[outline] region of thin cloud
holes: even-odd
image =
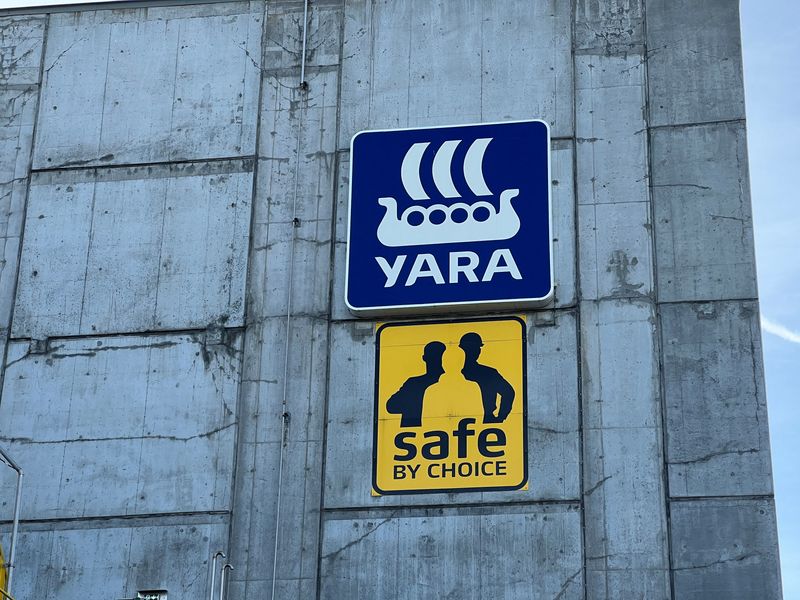
[[[800,333],[795,332],[778,323],[776,323],[762,316],[761,321],[762,328],[766,331],[787,341],[800,344]]]

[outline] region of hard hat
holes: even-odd
[[[473,348],[482,347],[483,345],[482,339],[478,333],[470,332],[463,335],[459,343],[459,348]]]

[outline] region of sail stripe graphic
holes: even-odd
[[[461,140],[450,140],[444,142],[435,155],[432,168],[432,172],[435,185],[444,198],[458,198],[460,195],[453,182],[451,174],[451,165],[454,153]]]
[[[467,152],[464,161],[464,174],[466,182],[473,193],[477,196],[488,196],[493,194],[486,184],[483,176],[482,165],[484,154],[488,145],[494,138],[478,138],[472,143]]]
[[[402,183],[409,197],[415,201],[430,200],[429,196],[422,184],[420,172],[422,158],[431,142],[419,142],[411,145],[404,157],[401,167],[401,175]],[[434,157],[432,168],[432,172],[434,183],[441,196],[448,199],[461,197],[453,181],[451,171],[453,158],[456,150],[462,140],[447,140],[441,144]],[[492,191],[488,188],[483,175],[483,161],[486,150],[493,138],[478,138],[471,143],[464,158],[463,171],[466,182],[472,192],[476,196],[492,196]]]
[[[401,177],[404,188],[410,197],[414,200],[426,200],[430,199],[422,185],[420,178],[420,164],[424,153],[430,143],[428,142],[420,142],[412,145],[407,152],[403,160],[401,168]]]

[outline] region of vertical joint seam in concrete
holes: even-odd
[[[34,116],[28,160],[25,193],[22,206],[17,254],[17,263],[15,269],[8,322],[8,327],[6,333],[6,341],[0,366],[0,404],[2,404],[5,378],[6,364],[10,344],[12,327],[16,306],[16,296],[19,279],[24,239],[25,226],[27,215],[28,200],[30,193],[33,164],[34,147],[36,142],[36,134],[41,106],[41,93],[43,85],[44,66],[50,19],[49,12],[44,18],[44,24],[36,96],[36,108]]]
[[[327,347],[324,384],[320,476],[319,517],[316,556],[317,573],[315,595],[316,600],[321,600],[322,588],[322,566],[325,500],[327,459],[328,425],[329,420],[331,359],[334,320],[333,313],[335,287],[335,272],[337,241],[336,233],[338,217],[340,184],[338,180],[343,153],[336,149],[332,166],[334,174],[331,203],[330,244],[329,261],[332,266],[329,281],[327,315]],[[339,25],[338,71],[337,75],[335,139],[337,147],[341,131],[341,100],[344,48],[345,22],[345,7],[343,2]]]
[[[645,119],[647,130],[645,150],[646,155],[648,182],[647,188],[648,200],[648,214],[650,222],[651,264],[655,323],[654,342],[658,373],[658,398],[661,429],[662,479],[663,483],[667,561],[670,599],[675,600],[674,570],[673,566],[671,513],[669,479],[668,450],[668,435],[666,409],[666,388],[664,378],[664,363],[663,356],[661,312],[659,298],[656,222],[653,188],[653,160],[651,148],[652,135],[651,118],[650,80],[648,34],[647,2],[642,0],[642,40],[644,52],[643,66],[644,70]]]
[[[576,363],[578,415],[577,413],[578,445],[578,486],[580,507],[581,559],[583,576],[582,595],[583,600],[588,600],[588,577],[585,496],[584,459],[583,368],[582,330],[580,300],[583,296],[581,287],[580,266],[580,256],[581,236],[576,234],[573,256],[574,263],[575,309]],[[571,0],[570,30],[572,67],[572,166],[573,188],[572,201],[575,207],[573,218],[573,227],[575,232],[580,232],[579,224],[578,197],[579,183],[578,174],[577,127],[577,94],[576,53],[577,41],[576,37],[577,5],[578,0]]]
[[[254,145],[254,156],[252,176],[250,216],[248,239],[247,263],[245,267],[244,304],[242,319],[245,333],[242,342],[242,350],[240,376],[236,404],[237,424],[234,437],[232,475],[230,483],[231,489],[230,513],[225,551],[230,562],[241,557],[231,557],[233,539],[238,497],[236,492],[240,464],[239,457],[241,433],[241,423],[244,418],[245,392],[247,386],[243,385],[242,377],[244,373],[247,344],[247,332],[252,334],[253,324],[249,311],[251,307],[250,296],[251,275],[250,270],[251,260],[254,250],[253,246],[255,238],[255,218],[257,210],[257,191],[259,167],[259,150],[261,123],[261,108],[263,97],[263,87],[264,51],[266,35],[266,21],[267,1],[265,0],[261,13],[261,32],[259,45],[258,82],[258,95]],[[239,565],[240,570],[246,570],[246,565]]]

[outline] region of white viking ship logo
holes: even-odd
[[[377,202],[387,209],[377,230],[377,237],[384,246],[393,247],[512,239],[520,230],[520,220],[511,202],[519,193],[519,189],[509,189],[501,192],[498,212],[489,201],[478,199],[494,195],[484,180],[482,166],[484,154],[492,138],[480,138],[473,141],[466,153],[463,164],[464,179],[477,201],[450,204],[414,205],[398,215],[397,200],[391,197],[380,197]],[[406,192],[411,199],[419,203],[430,199],[420,180],[420,163],[431,142],[420,142],[412,145],[404,157],[401,168],[401,179]],[[462,197],[453,182],[451,171],[452,160],[455,152],[462,140],[449,140],[442,143],[433,159],[432,172],[434,183],[441,196],[448,199]]]

